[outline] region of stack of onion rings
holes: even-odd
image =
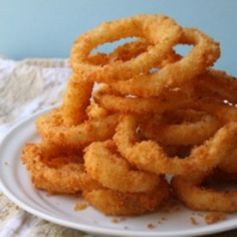
[[[70,60],[72,70],[61,106],[37,118],[36,127],[43,141],[38,144],[27,143],[23,148],[22,160],[30,172],[34,186],[51,193],[73,194],[80,193],[91,205],[108,215],[138,215],[156,211],[169,196],[169,190],[172,189],[177,198],[192,209],[231,212],[237,211],[236,193],[219,192],[203,188],[202,183],[209,177],[215,177],[216,172],[226,173],[231,180],[237,180],[237,106],[237,80],[226,73],[211,68],[220,55],[220,45],[210,37],[197,29],[181,27],[170,17],[158,15],[140,15],[104,23],[80,36],[73,45]],[[123,43],[110,53],[91,53],[96,47],[127,37],[136,37],[135,41]],[[187,44],[193,46],[186,56],[178,55],[174,49],[177,44]],[[173,176],[170,184],[166,179],[167,174]],[[216,203],[211,201],[216,198]]]

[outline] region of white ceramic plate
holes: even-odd
[[[13,128],[5,138],[0,147],[0,159],[1,157],[0,170],[1,187],[5,195],[19,206],[30,213],[54,223],[99,235],[118,236],[151,237],[166,236],[190,236],[201,235],[219,232],[235,228],[237,225],[237,215],[229,215],[226,220],[210,225],[205,224],[203,217],[199,214],[181,207],[181,209],[170,213],[164,212],[132,218],[118,219],[107,217],[90,207],[80,211],[75,211],[74,206],[79,197],[64,196],[60,195],[56,196],[50,196],[46,193],[35,189],[32,185],[28,173],[22,164],[19,158],[22,145],[29,141],[35,141],[39,139],[34,125],[35,115],[22,122]],[[192,224],[190,217],[194,217],[198,225]]]

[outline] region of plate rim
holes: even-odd
[[[175,236],[179,237],[190,236],[199,236],[205,234],[212,234],[234,229],[237,227],[237,220],[230,220],[224,223],[218,223],[211,225],[202,226],[199,228],[192,230],[185,230],[161,231],[152,230],[146,231],[140,230],[142,231],[129,230],[121,229],[121,230],[97,226],[76,223],[53,216],[48,215],[48,214],[36,209],[23,200],[16,196],[10,190],[4,182],[1,170],[4,166],[0,164],[0,191],[14,203],[21,208],[27,212],[33,215],[56,224],[66,227],[72,228],[77,230],[95,234],[100,234],[116,236],[135,236],[140,237],[144,236],[149,237],[162,237],[160,236],[168,237]],[[0,159],[3,152],[4,153],[4,146],[8,141],[12,139],[12,135],[16,132],[17,129],[21,129],[24,125],[31,122],[35,118],[40,115],[48,112],[56,106],[51,106],[46,108],[23,119],[15,124],[5,135],[2,140],[0,144]],[[13,159],[17,159],[16,157]]]

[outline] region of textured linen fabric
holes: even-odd
[[[68,66],[67,60],[55,59],[50,60],[44,59],[28,59],[20,61],[16,61],[5,59],[0,59],[0,142],[9,129],[18,122],[27,117],[47,107],[55,105],[62,101],[63,93],[68,79],[71,72]],[[0,237],[40,237],[44,236],[57,237],[65,236],[72,237],[76,237],[89,236],[78,231],[47,222],[32,215],[20,209],[3,195],[0,190]]]
[[[66,81],[70,73],[70,69],[68,68],[66,60],[33,60],[27,59],[22,61],[16,62],[9,60],[0,59],[0,135],[0,139],[12,125],[26,117],[42,109],[60,102],[61,101]]]

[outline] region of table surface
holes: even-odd
[[[64,60],[27,60],[17,63],[10,60],[0,60],[0,83],[0,94],[0,98],[4,95],[5,100],[2,106],[0,102],[0,141],[5,132],[18,120],[52,104],[58,103],[60,97],[62,99],[62,93],[65,86],[66,80],[70,73],[66,63]],[[79,231],[67,228],[54,224],[48,222],[33,216],[20,209],[0,192],[0,237],[40,237],[45,236],[56,237],[76,237],[89,236]],[[237,236],[237,230],[234,230],[210,236],[229,237]],[[25,82],[26,74],[27,72],[28,83]],[[18,86],[20,82],[21,87]],[[35,97],[38,99],[34,101]]]

